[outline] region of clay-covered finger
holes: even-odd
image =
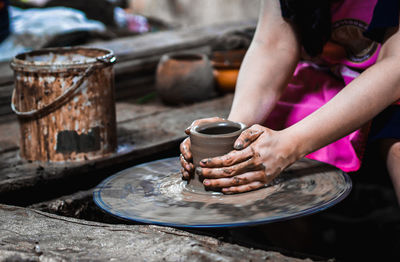
[[[225,194],[230,194],[241,193],[255,190],[261,188],[265,186],[265,183],[264,183],[257,181],[256,182],[252,182],[248,184],[244,185],[230,187],[226,188],[222,188],[222,192]]]
[[[192,159],[192,154],[190,149],[191,147],[191,142],[189,137],[188,136],[180,145],[180,151],[182,155],[185,159],[186,161],[190,162]]]
[[[254,125],[249,128],[243,131],[237,139],[234,144],[234,148],[237,150],[241,150],[246,147],[257,139],[264,131],[262,126],[258,125]]]
[[[202,176],[206,178],[214,179],[231,177],[242,174],[246,172],[261,170],[263,169],[262,166],[258,166],[254,164],[254,162],[253,158],[251,158],[247,160],[231,166],[226,167],[212,168],[197,167],[196,170],[197,174]]]
[[[194,165],[186,160],[181,153],[180,158],[180,163],[183,168],[188,172],[190,173],[194,171]]]
[[[212,179],[204,179],[203,184],[208,187],[219,188],[223,188],[234,187],[236,186],[250,184],[250,183],[258,181],[264,183],[267,181],[264,171],[256,171],[254,172],[250,172],[228,178]]]
[[[209,168],[226,167],[234,165],[247,160],[253,156],[253,152],[250,148],[246,148],[245,150],[238,151],[234,150],[225,155],[217,157],[204,159],[200,161],[200,166]]]
[[[191,125],[185,129],[185,133],[189,135],[190,134],[190,130],[192,127],[208,123],[216,122],[218,121],[225,120],[224,118],[218,117],[217,116],[213,117],[200,119],[193,121]]]
[[[188,172],[183,168],[180,169],[182,176],[182,178],[185,180],[189,180],[190,178],[190,173]]]

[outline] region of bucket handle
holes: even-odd
[[[76,82],[66,90],[65,90],[63,94],[58,97],[49,104],[44,106],[39,109],[35,109],[30,111],[22,112],[18,110],[15,106],[15,87],[12,94],[11,103],[11,108],[14,113],[19,117],[26,118],[31,118],[45,114],[45,111],[49,112],[59,107],[67,102],[71,96],[73,94],[83,85],[83,81],[89,77],[94,71],[98,67],[94,65],[89,66]],[[112,54],[108,54],[108,55],[97,57],[96,60],[103,63],[107,66],[116,63],[116,57]]]

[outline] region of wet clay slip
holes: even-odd
[[[199,167],[199,162],[203,159],[224,155],[233,150],[234,143],[241,133],[245,128],[244,124],[238,122],[234,122],[226,120],[221,120],[221,121],[194,126],[190,129],[191,150],[195,167]],[[212,190],[211,188],[205,189],[201,178],[196,174],[188,183],[188,188],[201,191]]]

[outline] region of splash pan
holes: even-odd
[[[303,159],[294,164],[277,178],[271,185],[255,191],[233,195],[224,195],[220,193],[212,193],[194,192],[186,187],[186,182],[181,180],[179,157],[173,157],[146,163],[124,170],[110,177],[97,186],[94,192],[94,201],[101,208],[111,214],[124,219],[151,224],[179,227],[233,227],[268,223],[285,220],[315,213],[334,205],[342,200],[350,193],[352,185],[350,179],[347,174],[336,168],[313,160]]]

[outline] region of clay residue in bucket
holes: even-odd
[[[21,70],[28,70],[23,66],[37,66],[41,67],[41,70],[46,69],[56,68],[70,66],[74,65],[75,66],[83,65],[98,62],[98,58],[104,57],[110,54],[112,52],[106,49],[71,47],[73,48],[50,48],[38,50],[20,54],[15,57],[12,62],[12,66],[14,67],[14,70],[22,66]],[[30,68],[30,70],[36,71],[38,70],[34,68]]]
[[[53,64],[60,64],[81,63],[85,63],[88,61],[93,60],[93,57],[90,57],[78,54],[67,54],[63,55],[52,53],[48,53],[48,54],[32,56],[27,55],[25,58],[26,61]]]

